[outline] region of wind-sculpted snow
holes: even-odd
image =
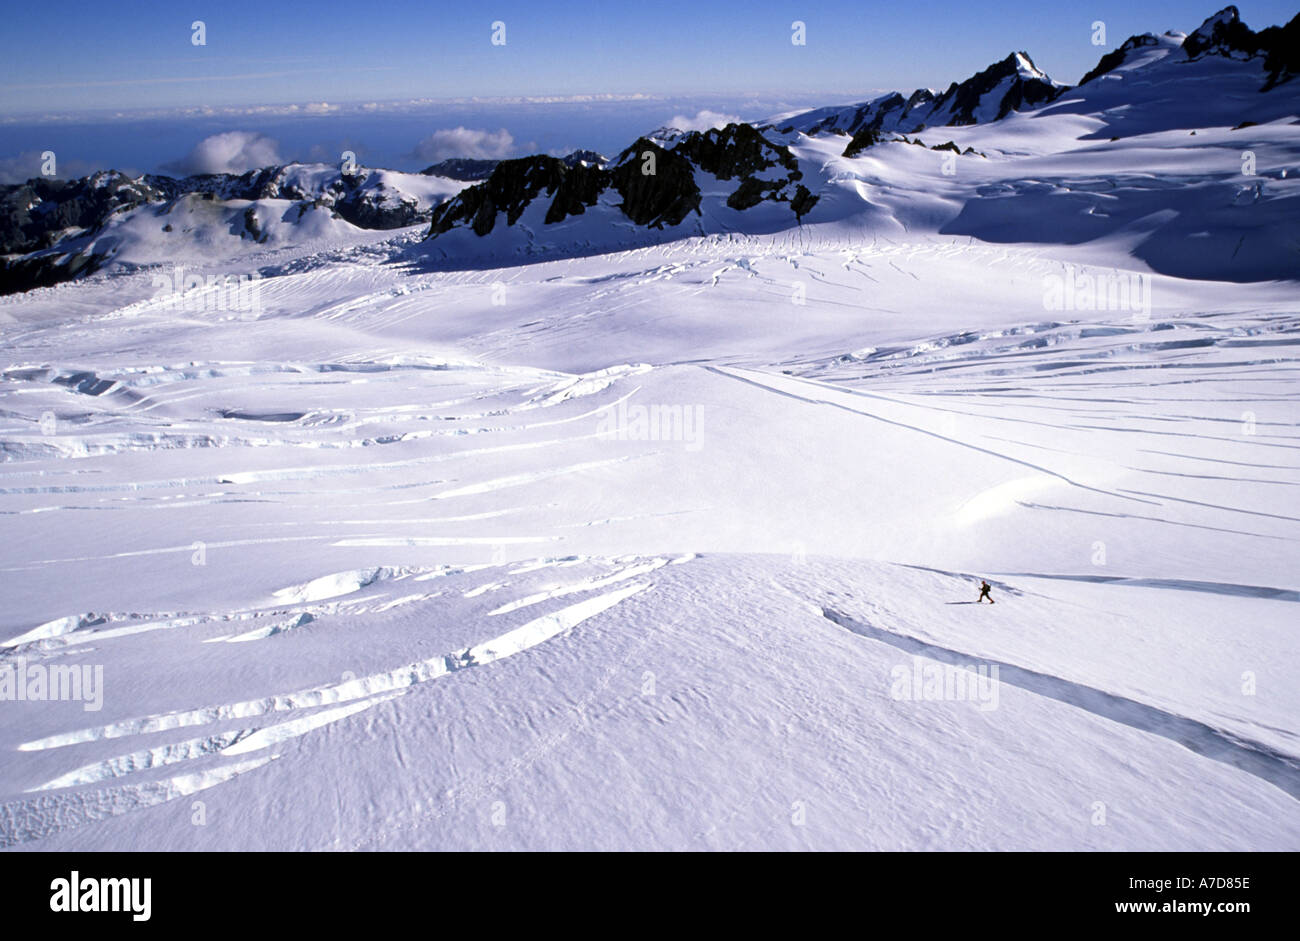
[[[156,806],[194,795],[233,780],[238,776],[262,767],[274,759],[273,755],[230,764],[217,769],[177,776],[164,780],[79,793],[70,798],[38,799],[0,804],[0,846],[8,847],[101,822],[110,818]]]
[[[566,607],[555,613],[538,618],[501,636],[459,651],[409,665],[387,673],[377,674],[328,687],[320,687],[262,699],[128,720],[105,726],[84,729],[25,743],[19,749],[28,751],[59,747],[102,739],[149,733],[271,713],[353,701],[430,681],[467,667],[483,665],[519,653],[545,641],[649,586],[637,584]],[[187,743],[178,753],[190,758],[199,753],[196,743]],[[221,749],[243,740],[243,735],[222,744]],[[334,714],[339,718],[352,714],[349,710]],[[308,723],[300,726],[305,730],[318,726]],[[265,735],[256,741],[271,741]]]
[[[986,158],[884,141],[847,160],[840,139],[791,144],[805,181],[823,164],[836,182],[799,229],[714,234],[508,267],[427,267],[412,262],[416,241],[266,251],[259,314],[176,308],[155,298],[148,271],[45,288],[0,304],[0,586],[0,843],[25,849],[1297,849],[1300,831],[1292,768],[1300,750],[1293,628],[1300,507],[1297,321],[1292,283],[1173,279],[1134,262],[1127,238],[998,243],[934,230],[960,213],[966,185],[987,200],[1100,198],[1110,142],[1063,162],[1030,134],[1018,159],[973,178],[1006,158],[980,125],[944,129]],[[1002,671],[985,700],[949,696],[924,680],[965,662]],[[1183,137],[1168,160],[1221,158],[1239,140],[1228,129]],[[1292,144],[1281,126],[1255,132],[1266,174]],[[895,159],[928,188],[922,201],[891,166]],[[1277,175],[1262,183],[1264,204],[1291,183]],[[959,162],[950,184],[931,160]],[[1000,120],[1010,144],[1024,116]],[[997,604],[974,604],[981,578]]]
[[[51,791],[97,784],[175,764],[218,756],[231,757],[269,749],[360,714],[426,683],[472,667],[482,667],[517,655],[551,640],[650,587],[650,583],[641,581],[576,602],[531,620],[500,635],[447,654],[345,682],[260,699],[142,717],[59,734],[19,745],[20,751],[39,751],[110,739],[130,737],[285,712],[292,717],[272,725],[247,727],[123,754],[70,770],[47,782],[31,787],[28,791]],[[61,830],[70,825],[61,819],[70,814],[77,822],[86,794],[77,794],[66,806],[55,809],[47,802],[19,801],[0,806],[0,845],[10,845]],[[133,785],[134,791],[150,795],[145,807],[212,786],[264,764],[265,760],[227,765],[170,780],[161,789],[155,784]],[[593,591],[652,572],[669,561],[661,558],[549,593],[554,596]],[[308,585],[305,594],[342,593],[372,586],[381,573],[363,577],[327,576]],[[38,807],[52,809],[55,823],[34,831],[14,824],[21,817],[39,817]],[[139,807],[117,800],[113,813],[125,813]],[[525,599],[520,606],[533,605],[544,598]],[[126,793],[120,789],[101,793],[106,797]],[[376,609],[381,613],[395,606],[391,602]],[[305,591],[293,589],[293,598],[301,598]]]

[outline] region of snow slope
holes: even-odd
[[[847,159],[845,134],[763,131],[788,147],[818,201],[798,225],[787,201],[728,207],[737,180],[695,174],[701,212],[662,230],[633,226],[607,192],[582,212],[548,224],[544,197],[480,238],[469,228],[364,231],[320,212],[318,237],[276,236],[277,199],[257,200],[263,243],[230,232],[249,207],[176,203],[191,230],[166,242],[143,222],[128,266],[0,300],[0,846],[9,849],[883,849],[1300,850],[1300,691],[1296,688],[1300,461],[1295,167],[1300,150],[1293,81],[1259,93],[1260,64],[1210,54],[1189,62],[1169,35],[1039,108],[872,145]],[[991,583],[994,606],[974,604],[981,578]],[[160,265],[187,270],[159,291]]]
[[[963,238],[860,239],[816,229],[788,235],[697,239],[617,254],[495,270],[423,273],[391,263],[405,242],[302,258],[265,280],[258,316],[203,309],[179,313],[153,297],[147,273],[38,290],[6,304],[0,512],[4,514],[2,664],[103,666],[102,709],[77,701],[3,702],[0,840],[14,849],[673,848],[1296,849],[1300,839],[1293,553],[1300,519],[1294,302],[1290,287],[1152,279],[1150,312],[1044,311],[1043,279],[1099,273],[1064,248],[989,246]],[[999,672],[997,683],[963,684],[965,665]],[[993,583],[996,606],[972,606],[980,576]]]

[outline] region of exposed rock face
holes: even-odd
[[[1118,48],[1104,55],[1099,61],[1097,65],[1080,79],[1079,86],[1084,85],[1102,75],[1112,71],[1125,63],[1131,53],[1139,48],[1158,45],[1159,41],[1152,33],[1131,36]]]
[[[764,201],[787,202],[800,219],[818,199],[796,181],[802,178],[797,161],[786,147],[772,143],[750,124],[731,124],[724,128],[701,132],[664,134],[655,139],[641,137],[608,165],[600,155],[580,150],[562,159],[540,156],[501,161],[485,181],[463,191],[434,211],[429,236],[435,237],[463,225],[481,236],[493,231],[499,214],[504,213],[506,226],[513,226],[536,198],[551,199],[543,222],[551,224],[584,212],[609,190],[620,196],[619,210],[636,225],[659,229],[682,223],[692,212],[699,213],[702,192],[695,176],[698,170],[722,180],[738,180],[738,185],[726,200],[729,207],[742,211]]]
[[[307,186],[296,176],[294,164],[251,171],[239,177],[191,177],[178,182],[179,194],[197,192],[211,193],[222,199],[283,199],[330,208],[340,217],[361,228],[386,230],[417,224],[430,218],[430,210],[421,210],[417,200],[393,190],[377,176],[372,183],[372,170],[359,168],[352,172],[342,172],[317,187]]]
[[[548,224],[560,221],[571,215],[582,215],[587,207],[594,206],[600,193],[604,178],[600,166],[579,161],[569,165],[568,158],[563,158],[567,169],[556,189],[555,195],[544,221]]]
[[[924,143],[920,138],[910,139],[904,135],[887,137],[868,128],[864,128],[855,135],[841,156],[851,158],[857,156],[864,150],[879,143],[886,142],[906,143],[911,145],[925,147]],[[961,155],[967,155],[974,154],[982,157],[986,155],[969,146],[963,151],[955,142],[951,140],[941,144],[931,146],[927,149],[935,151],[947,151]]]
[[[467,182],[480,182],[488,179],[496,168],[502,161],[498,159],[450,158],[419,171],[424,175],[434,175]],[[605,157],[597,152],[588,150],[577,150],[559,159],[570,168],[582,165],[593,166],[604,166],[607,161]]]
[[[250,206],[245,210],[243,218],[244,224],[246,230],[254,240],[260,242],[265,241],[266,236],[262,229],[256,214],[256,207]]]
[[[101,171],[73,182],[35,178],[21,184],[0,187],[0,295],[53,284],[95,271],[106,261],[102,255],[82,254],[66,258],[49,252],[63,240],[76,238],[96,231],[115,213],[166,199],[168,195],[145,178],[135,180],[117,171]]]
[[[787,189],[803,177],[797,161],[786,147],[769,142],[759,131],[749,124],[730,124],[724,128],[688,134],[674,147],[674,151],[698,167],[722,180],[740,179],[742,183],[728,196],[727,205],[736,210],[751,208],[764,200],[787,201],[793,199]],[[777,174],[765,173],[777,167]]]
[[[1268,49],[1264,64],[1265,70],[1269,73],[1262,90],[1266,91],[1275,86],[1290,80],[1300,73],[1300,14],[1296,14],[1284,27],[1270,27],[1262,31],[1259,36]]]
[[[1236,6],[1228,6],[1207,19],[1194,31],[1184,38],[1181,47],[1188,60],[1194,61],[1211,55],[1242,60],[1261,58],[1266,77],[1261,92],[1292,79],[1300,69],[1300,14],[1281,27],[1269,27],[1257,33],[1241,22]],[[1083,85],[1125,64],[1134,51],[1159,44],[1160,40],[1150,33],[1130,37],[1117,49],[1103,56],[1097,66],[1084,75],[1079,84]]]
[[[795,194],[791,201],[791,208],[795,213],[797,218],[801,219],[805,215],[811,210],[818,200],[819,196],[813,195],[804,185],[800,184],[796,188]]]
[[[854,138],[845,152],[850,157],[894,134],[915,133],[926,127],[968,125],[999,120],[1016,111],[1027,110],[1053,102],[1071,88],[1057,83],[1037,68],[1027,54],[1019,51],[937,95],[928,89],[919,89],[906,98],[896,92],[847,108],[817,109],[783,121],[782,132],[801,131],[807,135],[846,134]],[[1261,57],[1267,74],[1262,91],[1292,79],[1300,69],[1300,15],[1281,27],[1271,27],[1256,33],[1241,23],[1236,8],[1230,6],[1209,18],[1181,44],[1190,60],[1213,54],[1242,59]],[[1160,39],[1150,34],[1131,36],[1121,47],[1105,55],[1079,82],[1083,85],[1124,65],[1137,50],[1162,44]]]
[[[313,204],[331,206],[330,197],[334,197],[332,207],[337,215],[359,228],[385,230],[405,227],[425,221],[431,217],[431,210],[422,210],[416,198],[391,189],[381,181],[368,188],[364,177],[352,177],[345,175],[341,179],[341,194],[331,188],[312,200]],[[300,204],[307,201],[300,198]]]
[[[570,169],[560,159],[539,155],[499,162],[484,182],[463,191],[456,197],[438,207],[431,221],[431,233],[444,232],[459,224],[469,225],[479,236],[488,234],[494,228],[498,212],[506,212],[507,225],[513,225],[532,200],[544,192],[554,195]]]
[[[1256,33],[1240,20],[1236,6],[1228,6],[1208,19],[1184,40],[1182,48],[1192,60],[1209,55],[1243,58],[1263,57],[1263,67],[1268,74],[1261,90],[1266,91],[1293,78],[1300,69],[1300,14],[1292,18],[1284,27],[1269,27]]]
[[[602,167],[608,162],[605,157],[597,152],[589,150],[577,150],[561,158],[567,166],[574,167],[581,166]]]
[[[84,275],[90,274],[102,267],[107,260],[107,256],[90,253],[79,253],[67,258],[60,263],[56,257],[38,254],[11,256],[0,263],[0,295],[16,293],[49,286]]]
[[[343,218],[362,228],[385,229],[412,225],[429,219],[430,211],[421,211],[414,199],[403,200],[381,181],[368,186],[370,171],[339,175],[318,189],[306,188],[292,177],[293,165],[258,169],[239,176],[229,174],[199,175],[179,179],[158,175],[146,175],[135,180],[117,171],[101,171],[87,177],[70,181],[35,178],[23,184],[0,186],[0,254],[22,254],[54,245],[72,230],[95,231],[114,213],[146,204],[169,202],[189,194],[213,200],[287,199],[331,207]]]
[[[721,179],[730,179],[749,176],[779,164],[789,171],[797,172],[797,162],[787,148],[770,143],[752,125],[732,123],[724,128],[686,134],[673,150],[701,168]]]
[[[115,211],[167,199],[165,192],[153,186],[146,179],[134,180],[116,171],[102,171],[74,182],[36,178],[22,184],[0,187],[0,255],[23,254],[52,246],[68,234],[96,228]]]
[[[1017,52],[959,84],[955,83],[936,100],[930,110],[930,115],[947,115],[946,126],[960,126],[1001,119],[1011,112],[1048,103],[1064,92],[1066,87],[1054,83],[1036,68],[1025,52]],[[1004,88],[1000,96],[994,94]]]
[[[844,157],[852,158],[858,156],[861,152],[869,147],[881,142],[883,138],[876,128],[868,126],[861,129],[853,136],[843,153]]]
[[[1191,59],[1206,54],[1231,55],[1235,53],[1251,56],[1261,52],[1258,35],[1241,21],[1236,7],[1230,5],[1209,18],[1183,41],[1183,49]]]
[[[899,94],[895,93],[855,106],[850,110],[833,111],[810,124],[802,123],[797,115],[794,124],[781,129],[786,132],[798,129],[811,136],[829,133],[854,135],[863,131],[879,132],[883,129],[893,130],[906,120],[905,116],[909,111],[908,102]],[[933,93],[925,89],[927,97],[917,98],[920,105],[933,101]],[[922,90],[918,90],[913,97],[919,96]]]
[[[927,88],[922,88],[915,91],[909,97],[904,106],[906,111],[910,112],[928,105],[934,101],[935,97],[934,92]]]
[[[918,89],[905,98],[900,93],[892,93],[848,108],[821,109],[796,116],[783,126],[783,131],[798,130],[810,135],[841,133],[853,136],[864,134],[854,152],[859,152],[890,133],[914,133],[927,126],[959,126],[1000,119],[1015,110],[1022,110],[1052,101],[1068,90],[1068,86],[1057,84],[1035,67],[1026,52],[1014,53],[961,83],[953,83],[939,96],[929,89]]]
[[[610,183],[622,198],[621,211],[636,224],[659,229],[681,223],[692,210],[698,213],[701,195],[690,161],[673,150],[667,150],[646,138],[641,138],[617,158],[615,168],[609,172]],[[646,173],[648,155],[654,155],[654,173]]]
[[[500,161],[490,159],[450,158],[419,171],[424,175],[435,175],[458,180],[475,182],[487,179]]]
[[[107,258],[87,250],[83,245],[104,229],[114,215],[149,204],[162,204],[166,211],[185,197],[211,201],[282,199],[296,202],[301,213],[309,208],[326,208],[355,226],[367,229],[393,229],[425,222],[433,215],[415,196],[395,190],[385,172],[359,168],[354,172],[330,171],[326,168],[291,164],[253,170],[241,175],[209,174],[178,178],[150,174],[134,179],[116,171],[101,171],[80,179],[67,181],[36,178],[19,185],[0,186],[0,295],[65,281],[98,269]],[[243,236],[259,242],[267,238],[253,206],[243,213]]]

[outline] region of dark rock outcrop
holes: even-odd
[[[782,132],[800,131],[811,136],[834,133],[853,136],[864,135],[853,151],[858,152],[892,133],[916,133],[928,126],[957,126],[973,124],[980,120],[997,120],[1014,111],[1029,109],[1052,101],[1068,90],[1068,86],[1058,85],[1035,67],[1026,53],[1015,53],[960,83],[953,83],[939,96],[927,88],[917,89],[905,98],[900,93],[893,93],[856,105],[840,109],[817,109],[783,122]]]
[[[144,180],[134,180],[116,171],[102,171],[80,180],[68,181],[34,178],[22,184],[0,187],[0,255],[24,254],[52,246],[67,235],[97,229],[114,212],[167,199],[166,193]]]
[[[499,214],[505,213],[505,224],[512,227],[536,199],[550,199],[543,223],[552,224],[585,212],[607,191],[618,195],[620,211],[636,225],[658,229],[679,224],[700,209],[702,194],[695,173],[706,172],[720,180],[739,181],[725,203],[740,212],[764,201],[788,202],[799,219],[818,199],[803,187],[792,188],[803,176],[789,148],[772,142],[751,125],[734,123],[720,129],[640,138],[610,163],[594,152],[578,151],[563,158],[537,156],[501,161],[487,178],[437,208],[431,221],[429,237],[436,237],[458,227],[467,227],[482,237],[494,230]]]
[[[589,150],[576,150],[561,158],[566,165],[570,167],[584,166],[593,167],[603,167],[608,162],[604,156],[597,152]]]
[[[1237,8],[1230,5],[1210,17],[1195,31],[1187,36],[1181,47],[1191,59],[1207,54],[1230,55],[1236,53],[1252,56],[1261,52],[1258,35],[1240,20]]]
[[[298,203],[299,217],[309,208],[325,208],[359,228],[389,230],[429,221],[432,209],[421,209],[416,197],[394,190],[377,171],[365,169],[325,175],[300,173],[298,164],[257,169],[243,174],[206,174],[177,178],[150,173],[135,179],[113,169],[70,181],[35,178],[21,184],[0,186],[0,295],[66,281],[99,269],[108,256],[87,248],[116,215],[156,203],[165,215],[184,198],[217,201],[280,199]],[[248,207],[234,233],[259,242],[267,238],[254,207]]]
[[[1282,27],[1272,27],[1256,32],[1241,21],[1236,7],[1230,5],[1209,18],[1183,41],[1182,48],[1191,60],[1210,55],[1243,58],[1263,57],[1263,67],[1267,75],[1261,91],[1266,91],[1293,78],[1300,70],[1300,13]]]
[[[1060,96],[1066,89],[1041,76],[1025,52],[1011,53],[1004,59],[959,84],[955,83],[936,99],[931,110],[932,114],[947,114],[946,126],[963,126],[978,123],[977,112],[991,104],[984,99],[1006,82],[1010,85],[996,103],[996,110],[990,120],[999,120],[1011,112],[1046,104]]]
[[[791,199],[791,208],[795,212],[796,218],[800,219],[809,212],[820,198],[813,194],[804,185],[800,184],[796,188],[795,196]]]
[[[749,176],[779,164],[789,171],[798,173],[797,162],[786,147],[772,144],[752,125],[732,123],[724,128],[686,134],[672,150],[697,166],[721,179],[727,180]]]
[[[864,127],[855,134],[843,152],[843,156],[849,158],[856,157],[864,150],[882,141],[882,135],[874,127]]]
[[[1099,77],[1112,71],[1125,63],[1130,53],[1139,48],[1158,45],[1159,40],[1152,34],[1148,33],[1130,37],[1118,48],[1102,56],[1097,65],[1080,79],[1079,84],[1081,86],[1090,82]]]
[[[1183,39],[1181,48],[1188,61],[1196,61],[1212,55],[1241,60],[1261,59],[1266,78],[1260,90],[1266,91],[1293,78],[1300,70],[1300,14],[1293,18],[1284,26],[1267,28],[1257,33],[1241,22],[1236,6],[1228,6],[1206,19],[1198,28]],[[1130,37],[1118,48],[1102,56],[1097,65],[1081,78],[1079,85],[1083,86],[1123,65],[1136,50],[1159,45],[1161,39],[1148,33]]]
[[[693,211],[698,212],[702,194],[695,180],[691,162],[673,150],[667,150],[646,138],[642,138],[620,155],[610,173],[611,185],[622,198],[621,211],[636,224],[654,228],[679,224]],[[654,173],[646,173],[646,154],[654,156]]]
[[[1269,27],[1259,33],[1262,46],[1267,49],[1264,67],[1268,75],[1261,90],[1266,91],[1293,78],[1300,73],[1300,14],[1296,14],[1284,27]]]
[[[538,155],[499,162],[484,182],[466,189],[437,208],[431,221],[431,233],[445,232],[459,224],[468,225],[481,237],[494,229],[498,212],[506,212],[507,225],[513,225],[532,201],[544,192],[549,195],[556,194],[570,169],[561,160],[553,157]],[[572,202],[572,194],[566,192],[566,201]]]
[[[449,158],[419,171],[424,175],[434,175],[462,181],[475,182],[487,179],[500,161],[491,159]]]

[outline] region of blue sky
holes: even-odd
[[[84,2],[9,4],[0,41],[0,115],[115,109],[195,107],[268,103],[601,93],[700,94],[855,92],[948,85],[1016,49],[1027,50],[1039,66],[1060,81],[1075,82],[1106,51],[1134,32],[1193,28],[1219,7],[1208,2],[967,3],[935,0],[826,2],[750,0],[746,2],[523,2],[389,3],[325,0],[294,6],[244,0],[105,4]],[[1296,11],[1294,3],[1263,1],[1238,4],[1244,21],[1256,29],[1288,20]],[[1108,41],[1101,49],[1091,44],[1091,23],[1105,21]],[[791,44],[791,22],[807,23],[807,46]],[[206,23],[206,46],[191,44],[191,22]],[[491,45],[491,23],[506,23],[506,45]]]
[[[320,0],[299,9],[266,2],[92,4],[74,2],[10,4],[0,39],[0,183],[20,182],[42,173],[45,152],[58,154],[57,174],[68,179],[102,169],[162,173],[232,172],[292,161],[337,162],[350,150],[363,165],[415,171],[450,156],[495,158],[587,148],[613,156],[638,135],[666,125],[690,129],[732,120],[762,120],[783,112],[862,100],[887,91],[948,87],[1015,50],[1026,50],[1044,72],[1070,84],[1134,32],[1193,29],[1219,8],[1216,2],[1092,2],[1074,7],[997,2],[977,6],[945,0],[822,2],[627,0],[583,2],[392,3]],[[1239,5],[1243,19],[1255,29],[1288,21],[1295,9],[1272,1]],[[791,44],[791,23],[806,23],[806,46]],[[505,46],[491,44],[493,21],[505,22]],[[205,23],[206,45],[193,45],[191,23]],[[1106,23],[1105,44],[1093,45],[1093,22]]]

